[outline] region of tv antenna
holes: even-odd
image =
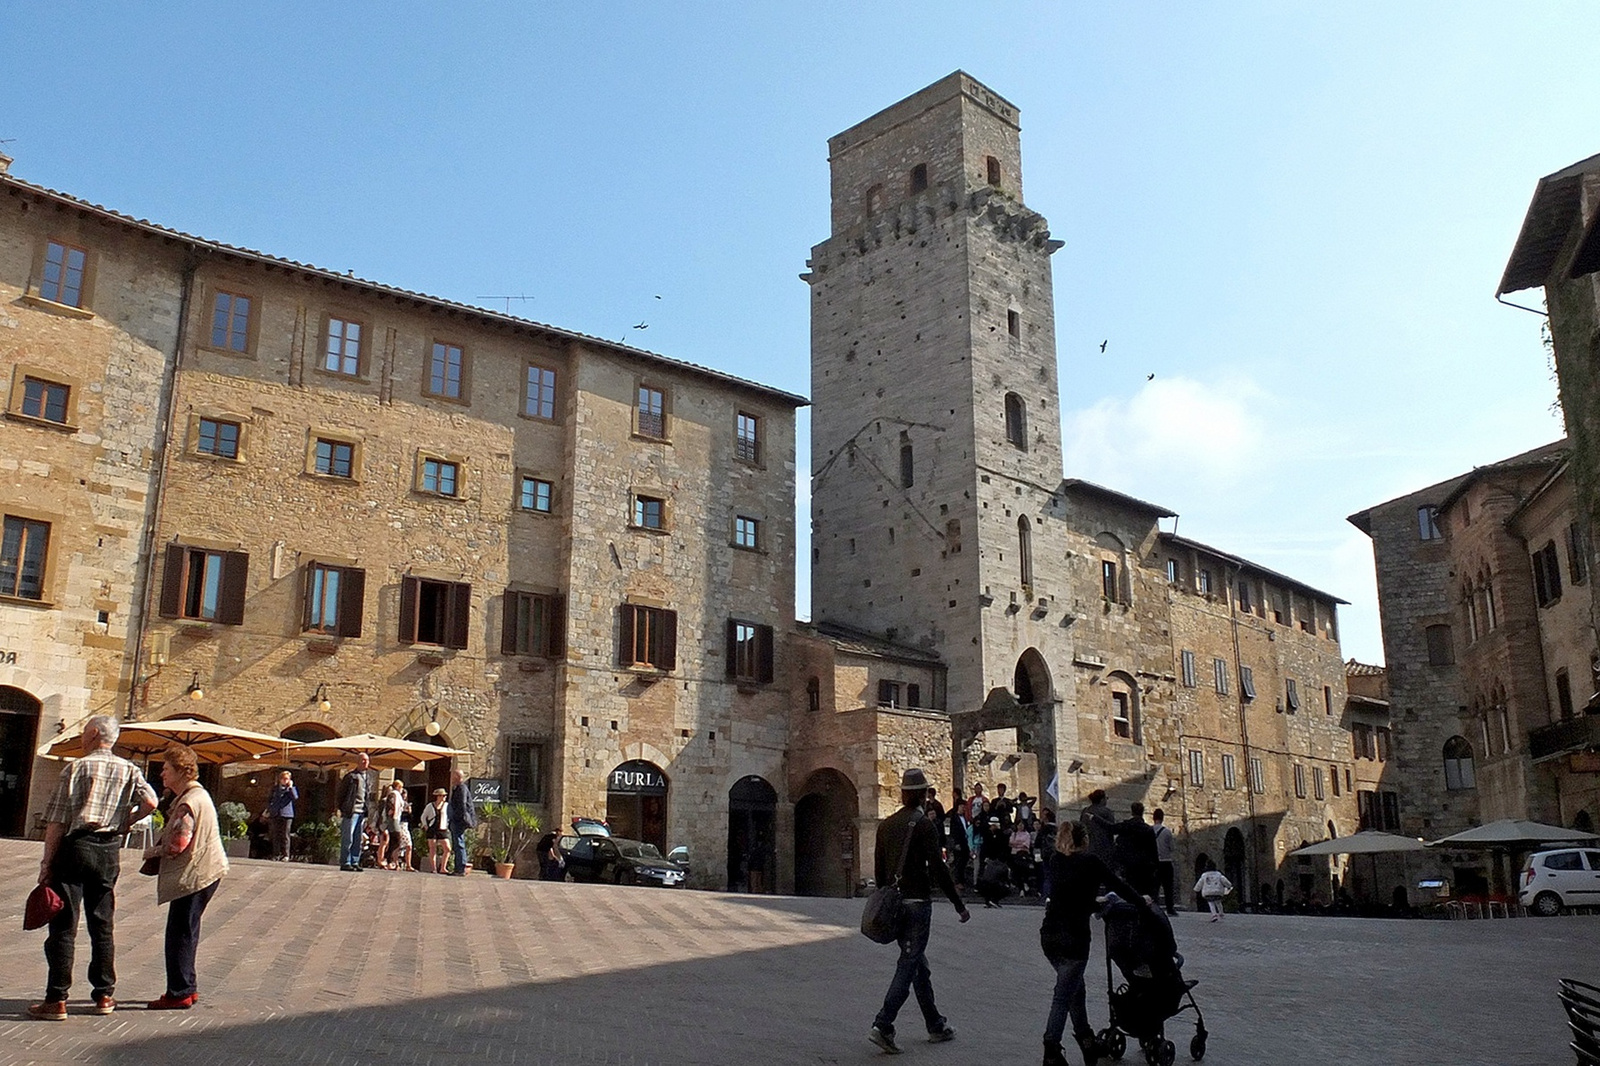
[[[505,314],[510,315],[510,304],[512,300],[523,301],[531,301],[535,299],[533,295],[519,294],[511,295],[487,295],[474,297],[479,300],[505,301]]]

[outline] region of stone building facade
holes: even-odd
[[[534,805],[549,823],[577,814],[608,816],[620,834],[692,850],[700,883],[722,884],[722,855],[783,823],[790,681],[780,645],[794,618],[794,412],[802,398],[651,353],[163,230],[9,178],[0,247],[7,287],[5,356],[14,406],[0,431],[14,436],[10,517],[49,523],[43,597],[13,596],[3,608],[25,671],[4,676],[44,706],[43,727],[72,726],[96,708],[148,719],[193,714],[298,740],[367,731],[431,740],[472,752],[459,767]],[[38,291],[43,261],[59,245],[88,255],[79,301]],[[219,798],[256,803],[270,776],[241,769],[218,780]],[[67,416],[33,412],[33,381],[59,382],[71,397]],[[442,761],[408,776],[417,798],[449,771]],[[332,783],[312,770],[312,815],[327,812]],[[771,839],[763,841],[770,889],[779,875]]]
[[[1017,107],[959,71],[831,139],[832,231],[807,262],[812,304],[812,618],[932,653],[946,670],[955,785],[993,778],[994,757],[1030,765],[1050,803],[1075,811],[1091,788],[1107,787],[1117,804],[1176,807],[1185,874],[1202,857],[1231,862],[1248,899],[1283,896],[1283,857],[1300,842],[1354,830],[1356,798],[1315,784],[1350,760],[1335,598],[1224,552],[1162,532],[1169,510],[1078,479],[1064,479],[1050,258],[1062,245],[1023,198]],[[1229,688],[1202,697],[1199,684],[1221,660]],[[1296,878],[1286,894],[1303,899],[1328,888]]]

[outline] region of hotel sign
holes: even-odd
[[[612,770],[609,776],[609,792],[650,796],[665,796],[667,792],[667,782],[660,770],[651,763],[636,760],[625,763]]]

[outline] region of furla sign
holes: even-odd
[[[652,764],[638,759],[623,764],[611,771],[609,782],[609,792],[641,795],[664,796],[667,792],[667,782],[662,772]]]

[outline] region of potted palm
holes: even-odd
[[[494,860],[496,876],[508,880],[514,873],[517,861],[536,838],[542,828],[540,819],[529,805],[522,803],[486,803],[480,808],[481,822],[488,849]]]

